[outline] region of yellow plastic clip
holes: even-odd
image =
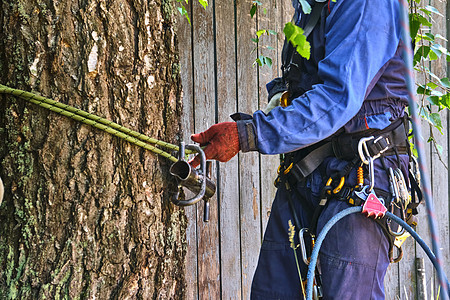
[[[342,188],[345,182],[345,177],[341,177],[340,181],[338,185],[333,191],[332,190],[333,194],[335,194],[339,193],[339,192]],[[331,177],[327,180],[326,186],[330,186],[333,180]],[[331,190],[328,190],[328,194],[332,195],[331,194]]]

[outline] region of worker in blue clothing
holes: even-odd
[[[217,123],[202,133],[191,135],[194,141],[206,146],[205,153],[207,158],[226,162],[240,151],[258,151],[264,154],[285,154],[280,167],[277,195],[273,203],[252,286],[251,299],[303,299],[300,276],[304,281],[307,267],[303,262],[300,275],[297,269],[288,237],[288,221],[293,221],[297,231],[303,228],[318,228],[311,231],[318,232],[329,219],[344,208],[364,203],[370,190],[389,209],[394,207],[395,196],[390,188],[396,177],[408,178],[409,157],[404,114],[407,103],[407,89],[404,77],[405,66],[400,54],[402,46],[398,0],[364,0],[308,1],[312,8],[311,14],[305,14],[297,0],[293,0],[295,11],[294,22],[304,29],[311,46],[311,56],[309,60],[301,57],[287,42],[283,50],[283,76],[268,83],[269,107],[264,111],[258,110],[251,115],[234,114],[234,122]],[[391,259],[392,241],[385,221],[375,222],[361,214],[348,216],[334,226],[322,245],[317,279],[324,299],[384,299],[383,280]],[[191,164],[197,166],[200,159],[194,158]],[[395,205],[402,210],[405,206]],[[277,105],[280,100],[284,105]]]

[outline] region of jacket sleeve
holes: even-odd
[[[279,107],[273,109],[267,116],[261,111],[254,112],[252,120],[238,121],[238,128],[245,129],[240,136],[241,147],[244,151],[255,150],[265,154],[276,154],[290,152],[308,146],[324,139],[331,135],[348,122],[351,118],[357,114],[363,103],[366,91],[372,79],[388,60],[393,57],[399,44],[401,33],[401,28],[399,22],[399,5],[397,0],[337,0],[331,3],[331,11],[326,21],[325,36],[325,58],[318,63],[318,73],[323,83],[315,85],[312,89],[300,97],[293,100],[291,105],[285,108]],[[246,135],[252,127],[254,132]]]

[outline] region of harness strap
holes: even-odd
[[[328,157],[334,157],[346,160],[352,160],[358,152],[358,144],[361,137],[373,135],[374,138],[366,143],[369,152],[373,157],[382,153],[387,156],[396,154],[396,151],[400,154],[409,154],[409,146],[407,138],[406,128],[403,123],[403,119],[399,119],[383,130],[372,132],[367,132],[363,135],[346,134],[335,137],[321,145],[317,148],[313,150],[292,166],[288,176],[291,177],[290,182],[299,182],[303,180],[315,170],[319,167],[322,162]],[[398,150],[394,151],[394,147]]]
[[[326,2],[315,2],[310,15],[310,18],[305,26],[303,35],[307,38],[315,27],[317,23],[320,18],[321,12]],[[285,40],[282,51],[282,55],[281,55],[283,63],[282,69],[283,73],[283,79],[285,74],[284,74],[289,68],[290,63],[291,64],[295,51],[294,46],[286,40]],[[293,22],[297,23],[298,18],[297,11],[294,15]]]

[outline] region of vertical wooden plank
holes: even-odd
[[[239,158],[240,192],[241,248],[242,272],[242,299],[249,299],[251,283],[257,261],[259,249],[261,244],[260,235],[260,214],[259,157],[258,153],[240,153]],[[242,112],[251,114],[258,109],[258,100],[257,69],[252,66],[256,55],[251,53],[253,48],[252,43],[250,39],[254,37],[256,32],[256,21],[250,17],[251,1],[237,1],[236,4],[237,18],[236,17],[237,38],[238,110]]]
[[[267,106],[268,100],[268,94],[266,88],[266,84],[276,77],[280,76],[281,64],[281,49],[283,42],[283,33],[284,19],[282,13],[284,12],[283,7],[286,1],[280,1],[272,0],[263,4],[263,8],[267,9],[266,14],[263,9],[258,9],[258,30],[274,30],[278,35],[265,35],[261,37],[259,45],[258,55],[263,55],[271,58],[273,63],[272,67],[266,66],[259,67],[258,85],[259,87],[259,109],[263,110]],[[276,172],[279,161],[279,155],[261,155],[260,159],[261,163],[261,227],[262,225],[261,238],[266,227],[272,204],[276,191],[276,189],[273,183],[277,175]],[[291,7],[290,1],[286,4]]]
[[[425,264],[424,263],[425,271],[426,285],[428,289],[425,293],[430,297],[434,292],[434,285],[435,277],[434,268],[419,244],[415,243],[415,253],[416,257],[420,258],[424,258]],[[431,249],[432,245],[429,225],[428,222],[425,204],[419,207],[419,214],[417,215],[418,223],[416,231],[422,238]],[[431,180],[431,149],[432,145],[426,142],[430,134],[430,126],[426,121],[422,121],[422,134],[424,138],[425,147],[426,161],[429,172],[428,177],[429,175]],[[414,290],[414,294],[411,296],[417,295],[417,291]],[[410,265],[414,265],[413,261]],[[416,285],[413,287],[416,288]],[[413,279],[415,280],[415,276]],[[415,273],[415,266],[414,271]]]
[[[193,80],[192,71],[193,61],[192,54],[192,28],[185,17],[178,14],[177,23],[177,31],[181,78],[183,91],[182,94],[183,107],[182,124],[183,135],[182,136],[183,141],[190,142],[190,134],[194,131],[193,108]],[[187,220],[186,237],[187,246],[186,261],[186,293],[187,299],[198,299],[197,278],[197,237],[196,206],[190,206],[185,208]],[[191,7],[187,6],[186,8],[191,16]]]
[[[399,264],[390,264],[387,271],[386,275],[384,279],[385,299],[396,299],[400,294],[399,286],[398,284],[399,268]]]
[[[448,246],[450,242],[449,219],[448,213],[449,209],[448,170],[445,168],[448,163],[448,133],[446,130],[448,126],[447,111],[443,111],[440,113],[443,129],[443,134],[434,128],[432,132],[437,144],[443,147],[443,151],[439,152],[436,147],[432,147],[431,158],[431,177],[433,197],[435,209],[436,222],[439,229],[438,237],[439,237],[444,272],[448,273],[450,269],[450,250]],[[445,16],[433,16],[434,21],[432,31],[434,35],[439,34],[444,37],[447,35],[446,16],[446,9],[447,3],[442,1],[432,0],[429,3]],[[431,67],[433,72],[440,78],[447,77],[447,63],[444,57],[436,61],[433,61]],[[437,295],[438,282],[435,282],[435,294]],[[445,44],[443,40],[438,42]]]
[[[194,109],[193,113],[195,121],[195,132],[200,132],[205,130],[215,123],[215,100],[214,43],[213,20],[212,8],[208,7],[206,10],[196,1],[192,1],[192,8],[193,12],[192,19],[193,34],[194,86]],[[199,299],[220,299],[220,264],[218,224],[218,209],[217,194],[211,198],[210,217],[209,223],[203,223],[203,202],[197,203],[197,209],[198,263],[198,289]],[[215,166],[213,166],[213,176],[215,173]],[[215,175],[212,180],[216,181]]]
[[[219,187],[220,211],[221,263],[222,299],[240,299],[242,291],[241,286],[241,272],[239,218],[239,188],[238,155],[228,162],[219,165],[220,170]],[[218,122],[231,121],[229,116],[237,111],[236,70],[235,35],[235,10],[234,1],[215,1],[216,27],[216,53],[217,83]]]

